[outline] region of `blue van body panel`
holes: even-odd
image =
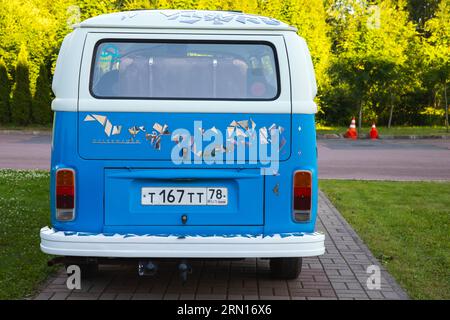
[[[264,180],[258,169],[208,169],[207,171],[199,169],[107,169],[105,184],[105,226],[148,225],[171,226],[180,225],[182,215],[189,217],[187,223],[194,226],[233,225],[263,225],[263,201]],[[146,187],[206,187],[226,187],[228,191],[228,204],[217,206],[194,206],[190,205],[168,206],[147,206],[141,204],[141,188]],[[195,180],[186,181],[186,177],[179,180],[180,176],[195,177]],[[249,189],[253,191],[253,197],[248,196]],[[245,170],[245,175],[238,172]],[[240,211],[245,210],[245,215]]]
[[[75,220],[66,222],[57,221],[55,217],[55,194],[51,191],[51,219],[55,230],[93,233],[147,234],[164,235],[265,235],[306,232],[313,232],[317,216],[318,185],[317,178],[317,159],[314,114],[216,114],[126,113],[84,113],[56,111],[55,115],[51,165],[51,190],[55,190],[55,173],[58,168],[68,167],[76,170],[76,185]],[[185,128],[193,132],[193,120],[202,120],[204,129],[215,127],[223,131],[231,122],[252,119],[258,127],[270,127],[273,123],[284,128],[285,146],[280,150],[279,170],[260,176],[261,163],[205,164],[173,164],[170,159],[170,153],[175,143],[171,139],[172,131],[178,128]],[[192,177],[194,181],[185,184],[225,186],[232,192],[228,206],[215,208],[188,206],[159,208],[153,215],[150,209],[142,207],[137,196],[142,186],[160,186],[180,183],[170,179]],[[313,178],[311,219],[307,222],[295,222],[293,214],[293,173],[297,170],[310,170]],[[152,126],[156,123],[169,125],[170,134],[161,136],[160,151],[144,135],[153,133]],[[131,139],[128,129],[132,126],[145,126],[150,129],[139,133],[141,144],[114,143]],[[112,127],[110,137],[105,135],[106,123],[103,118],[85,121],[86,117],[94,114],[106,117]],[[186,213],[190,218],[184,226],[179,218],[179,213]],[[122,125],[119,135],[114,126]]]
[[[318,181],[317,158],[316,136],[314,115],[308,114],[300,114],[292,116],[292,143],[291,147],[292,153],[289,161],[284,162],[280,162],[280,169],[278,175],[265,175],[265,224],[264,228],[265,234],[274,234],[288,232],[313,232],[315,229],[315,225],[317,214],[318,192]],[[311,217],[308,222],[295,222],[293,214],[293,175],[296,170],[309,170],[312,174],[312,200]]]
[[[171,152],[175,143],[170,139],[176,129],[187,129],[193,138],[196,133],[200,138],[201,132],[216,127],[223,135],[223,145],[225,145],[227,128],[231,128],[239,122],[244,122],[250,129],[254,124],[256,131],[264,126],[267,130],[273,125],[281,129],[280,138],[280,160],[287,160],[290,156],[290,136],[291,114],[251,114],[185,113],[155,113],[135,112],[95,113],[79,112],[78,121],[78,128],[79,132],[78,147],[80,157],[86,159],[121,160],[171,160]],[[167,126],[167,134],[161,134],[155,127],[159,125],[162,127]],[[237,125],[236,130],[243,132],[246,128]],[[135,130],[135,135],[130,134],[130,130]],[[159,146],[155,145],[158,138],[160,141]],[[194,122],[198,123],[197,127],[194,127]],[[205,142],[204,147],[209,143]]]

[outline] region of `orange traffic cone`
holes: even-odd
[[[345,138],[357,139],[358,133],[357,135],[356,126],[355,117],[353,117],[350,125],[348,130],[347,131],[344,135]]]
[[[375,123],[373,123],[370,133],[370,138],[373,139],[377,139],[379,138],[378,131],[375,125]]]

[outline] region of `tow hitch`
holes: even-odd
[[[150,260],[146,261],[139,261],[138,264],[138,272],[139,276],[153,276],[157,273],[158,269],[158,265],[154,262]],[[183,284],[187,282],[188,274],[192,273],[192,268],[190,264],[185,260],[182,260],[178,265],[177,270],[178,268],[180,279]]]
[[[178,265],[178,269],[180,273],[180,279],[183,285],[184,284],[186,283],[188,274],[192,273],[192,267],[187,263],[188,262],[184,260]]]
[[[143,276],[146,275],[150,276],[154,276],[158,270],[158,266],[154,263],[151,261],[139,261],[138,266],[138,272],[139,276]]]

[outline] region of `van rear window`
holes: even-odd
[[[199,99],[222,100],[274,100],[279,94],[279,79],[276,52],[271,44],[264,42],[218,42],[144,41],[133,40],[121,41],[100,41],[96,46],[91,75],[90,91],[95,98],[127,99]]]

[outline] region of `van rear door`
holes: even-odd
[[[124,226],[157,225],[162,226],[187,224],[192,226],[203,225],[263,225],[263,178],[258,169],[247,169],[243,170],[233,169],[163,169],[159,168],[121,169],[105,169],[105,226]]]
[[[264,178],[260,175],[259,164],[248,165],[250,143],[244,139],[245,154],[237,155],[237,148],[227,145],[230,133],[247,138],[254,133],[260,146],[267,147],[271,142],[269,134],[273,128],[279,131],[279,161],[287,160],[291,153],[291,110],[289,72],[285,46],[282,35],[232,35],[87,33],[80,78],[78,116],[78,150],[80,157],[89,160],[105,161],[105,225],[174,225],[181,223],[180,212],[196,214],[188,223],[198,225],[263,225]],[[206,157],[206,147],[212,143],[204,136],[208,131],[221,132],[224,140],[215,143],[212,153],[223,153],[225,159],[227,152],[236,153],[232,162],[225,165],[194,163],[178,167],[173,160],[173,149],[181,140],[201,138],[200,146],[193,143],[188,151],[193,160],[196,156]],[[227,203],[203,203],[200,199],[188,204],[185,197],[178,203],[161,203],[163,197],[195,192],[210,197],[212,193],[226,191],[228,198]],[[155,203],[150,203],[143,196],[158,195]],[[257,151],[255,161],[261,160]]]
[[[177,129],[188,129],[193,136],[194,121],[201,123],[201,131],[216,128],[225,134],[230,126],[241,132],[250,128],[264,131],[274,125],[282,129],[280,160],[287,160],[290,155],[290,130],[291,110],[289,72],[283,36],[219,36],[194,35],[122,34],[88,33],[83,56],[79,91],[78,143],[80,156],[85,159],[124,160],[171,160],[171,150],[174,144],[171,140],[172,133]]]

